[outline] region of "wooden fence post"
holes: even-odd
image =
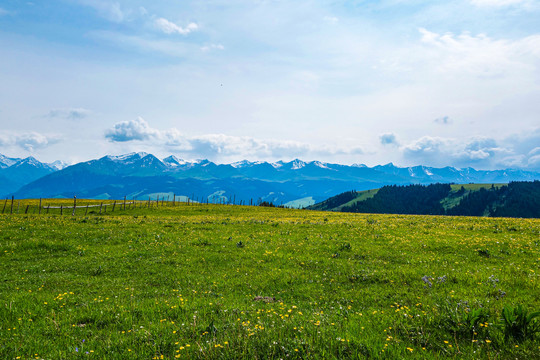
[[[12,196],[11,205],[10,214],[13,214],[13,208],[14,200],[14,196]]]
[[[19,214],[20,203],[20,199],[18,202],[17,210],[17,214]]]
[[[4,213],[8,200],[7,196],[6,198],[2,212],[2,215]]]
[[[25,210],[25,214],[29,213],[28,212],[29,206],[31,205],[27,205]]]
[[[175,200],[176,196],[177,195],[173,194],[173,206],[175,206]]]
[[[102,214],[103,201],[102,203],[101,201],[100,206],[99,214]]]
[[[112,212],[114,212],[115,208],[116,201],[114,201],[113,205]],[[105,213],[106,211],[106,204],[105,206]]]
[[[49,214],[50,206],[50,204],[48,204],[46,213]]]
[[[38,214],[41,214],[42,201],[42,197],[41,199],[40,197],[39,208]]]
[[[61,205],[60,208],[60,215],[63,215],[63,205]]]
[[[76,208],[76,196],[74,196],[74,202],[72,216],[76,215],[75,214]]]

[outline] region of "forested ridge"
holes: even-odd
[[[352,201],[356,192],[347,192],[326,200],[324,204],[327,210],[338,209],[345,212],[372,213],[383,213],[433,215],[483,216],[498,217],[513,217],[540,218],[540,180],[531,182],[511,182],[506,185],[464,185],[458,187],[447,184],[413,185],[399,186],[395,185],[382,187],[372,197],[356,202]]]

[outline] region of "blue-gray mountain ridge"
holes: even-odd
[[[40,162],[33,157],[28,157],[23,159],[19,158],[10,158],[0,154],[0,194],[8,194],[16,191],[25,185],[44,176],[62,169],[67,165],[59,161],[49,164]]]
[[[296,207],[306,206],[349,190],[364,190],[378,188],[385,185],[448,183],[506,183],[512,181],[530,181],[540,179],[540,173],[516,169],[496,170],[476,170],[472,168],[459,169],[452,167],[436,168],[423,166],[399,167],[391,164],[368,167],[364,165],[345,165],[326,163],[318,161],[305,162],[297,159],[289,162],[278,161],[274,163],[242,161],[230,164],[217,164],[208,160],[186,161],[170,156],[161,160],[151,154],[139,152],[116,156],[105,156],[101,158],[65,167],[60,163],[43,164],[33,158],[13,159],[0,155],[0,193],[5,197],[27,198],[52,197],[72,197],[104,199],[115,198],[144,199],[168,196],[187,197],[197,201],[246,203],[264,201]]]

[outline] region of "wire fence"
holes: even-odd
[[[153,200],[149,195],[148,200],[135,200],[134,198],[129,201],[125,195],[124,200],[106,200],[106,201],[87,199],[80,200],[75,196],[71,199],[26,199],[16,200],[13,195],[11,199],[6,198],[2,207],[1,214],[50,214],[70,215],[82,214],[82,210],[86,216],[90,211],[90,213],[104,214],[120,210],[126,211],[126,210],[156,207],[163,206],[176,206],[181,204],[188,205],[206,205],[210,204],[231,205],[256,206],[275,206],[271,203],[265,202],[260,199],[255,202],[251,198],[248,204],[246,200],[236,202],[236,195],[232,199],[201,197],[201,202],[197,196],[196,200],[185,196],[178,197],[170,196],[158,196]]]

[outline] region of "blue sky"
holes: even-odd
[[[63,160],[72,163],[111,154],[146,151],[162,157],[172,154],[187,159],[206,158],[223,163],[241,160],[289,160],[295,158],[342,163],[454,166],[460,167],[540,169],[540,1],[528,0],[401,1],[278,0],[138,1],[62,0],[31,2],[0,0],[0,153],[14,157],[34,156],[43,161]]]

